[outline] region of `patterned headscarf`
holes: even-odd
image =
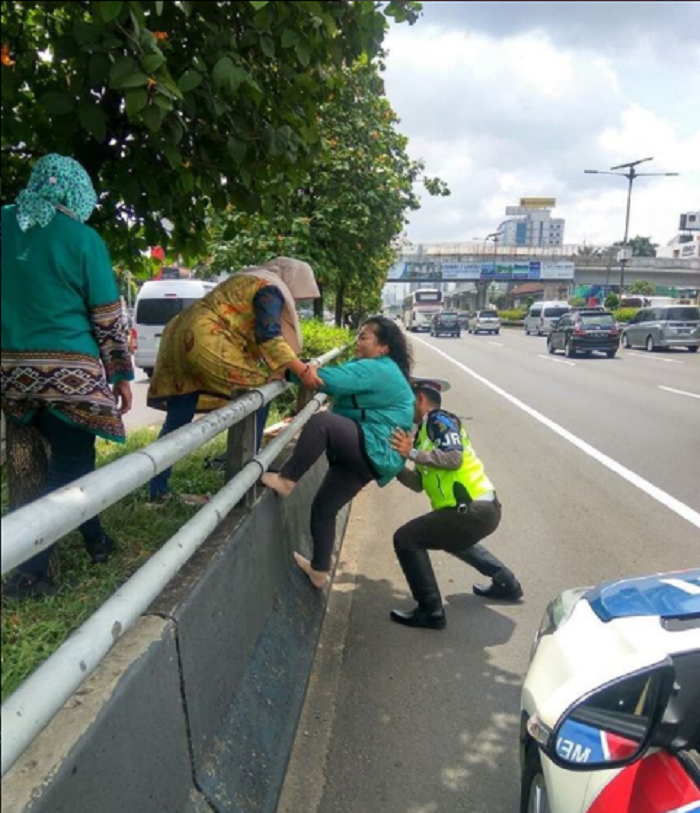
[[[35,225],[45,227],[52,221],[57,209],[82,222],[87,221],[94,209],[97,202],[97,196],[88,173],[75,159],[55,154],[49,154],[36,161],[28,186],[17,197],[17,212],[18,224],[23,232]]]

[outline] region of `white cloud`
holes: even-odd
[[[682,171],[682,178],[642,179],[635,185],[631,230],[665,243],[675,231],[679,212],[700,206],[700,118],[696,102],[689,96],[686,105],[672,104],[673,116],[655,108],[654,101],[663,98],[657,75],[653,99],[638,98],[627,89],[643,87],[643,71],[655,74],[647,40],[637,63],[626,50],[623,64],[609,50],[596,52],[595,36],[585,48],[559,45],[541,19],[528,29],[507,37],[465,28],[447,30],[430,24],[431,4],[426,5],[426,18],[413,27],[398,26],[389,34],[386,85],[390,101],[402,120],[400,127],[409,137],[412,156],[425,158],[427,175],[437,175],[447,181],[453,193],[449,198],[433,199],[423,194],[423,209],[412,216],[408,237],[417,242],[468,240],[492,231],[504,217],[505,206],[526,195],[552,195],[558,198],[557,214],[567,218],[566,242],[608,243],[620,239],[623,226],[626,180],[582,174],[586,167],[605,169],[617,163],[654,155],[649,171]],[[682,62],[675,70],[665,66],[662,78],[682,80],[684,68]],[[517,3],[510,6],[550,5]],[[669,88],[669,98],[679,88]]]

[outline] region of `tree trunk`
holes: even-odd
[[[25,505],[42,496],[45,487],[48,470],[49,448],[43,437],[34,427],[20,424],[8,419],[6,429],[6,459],[8,486],[8,499],[10,511]]]
[[[319,288],[320,296],[312,302],[314,302],[313,308],[314,310],[314,318],[323,321],[324,317],[324,292],[323,287],[320,283],[318,286]]]
[[[336,294],[335,313],[335,324],[339,327],[343,327],[344,303],[344,297],[345,289],[343,284],[341,283]]]

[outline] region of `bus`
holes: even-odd
[[[429,330],[433,316],[442,311],[443,295],[439,289],[426,289],[415,290],[404,299],[404,326],[408,331]]]

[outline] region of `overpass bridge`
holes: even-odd
[[[476,308],[485,305],[489,286],[494,282],[505,286],[507,290],[526,282],[543,282],[546,296],[566,299],[577,285],[595,285],[613,288],[619,287],[620,266],[616,258],[616,249],[598,246],[562,246],[543,248],[495,247],[481,243],[437,243],[405,246],[388,276],[387,284],[416,283],[428,284],[441,282],[466,283],[456,289],[465,295],[472,294]],[[628,283],[639,280],[651,282],[657,285],[696,290],[700,289],[700,259],[673,259],[649,257],[635,257],[626,263],[625,278]]]

